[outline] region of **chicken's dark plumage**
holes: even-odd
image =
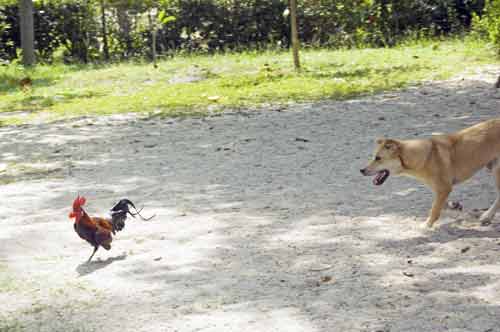
[[[69,216],[71,218],[75,218],[74,227],[75,232],[83,239],[93,246],[94,250],[88,261],[90,261],[100,246],[107,250],[111,250],[112,235],[116,234],[117,231],[121,231],[124,227],[127,214],[135,218],[137,214],[144,220],[151,220],[154,216],[145,219],[140,213],[141,210],[137,210],[134,204],[129,199],[123,199],[116,203],[111,210],[111,219],[96,217],[90,217],[83,208],[86,202],[85,197],[78,196],[73,203],[73,209]],[[129,210],[129,206],[133,207],[136,213],[134,213]]]
[[[125,221],[127,218],[127,213],[134,218],[137,214],[142,218],[140,219],[147,221],[153,219],[154,215],[148,218],[143,217],[139,212],[143,209],[138,210],[134,204],[128,199],[124,198],[115,204],[111,210],[111,217],[112,217],[111,221],[113,228],[113,233],[114,235],[117,231],[121,231],[125,226]],[[133,207],[136,212],[134,213],[130,212],[129,206]]]

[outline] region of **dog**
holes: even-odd
[[[490,222],[500,207],[500,164],[498,160],[500,156],[500,118],[489,120],[450,134],[435,135],[428,139],[397,140],[393,139],[378,139],[374,159],[364,168],[360,170],[364,176],[375,176],[372,182],[376,185],[382,185],[391,174],[409,176],[415,178],[430,187],[435,195],[426,225],[431,228],[439,218],[441,212],[454,185],[459,184],[469,179],[479,170],[485,167],[493,173],[496,181],[497,195],[496,199],[489,209],[481,215],[480,222]]]

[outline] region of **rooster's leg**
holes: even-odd
[[[94,247],[93,253],[92,253],[87,262],[90,262],[92,258],[98,249],[97,245],[96,247]]]

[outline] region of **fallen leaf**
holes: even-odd
[[[326,283],[332,281],[332,277],[330,276],[322,276],[321,278],[321,282]]]

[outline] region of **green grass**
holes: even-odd
[[[39,65],[34,70],[26,71],[18,66],[0,67],[0,125],[29,122],[35,120],[49,121],[63,118],[83,116],[133,112],[171,116],[198,114],[230,108],[308,101],[323,99],[341,99],[395,89],[427,80],[444,79],[478,65],[497,62],[493,51],[484,43],[467,39],[436,42],[420,42],[389,49],[329,50],[304,50],[301,55],[304,68],[301,74],[294,73],[290,53],[276,52],[180,56],[160,62],[157,69],[147,63],[128,63],[94,66]],[[22,92],[17,82],[25,76],[33,78],[33,89]]]

